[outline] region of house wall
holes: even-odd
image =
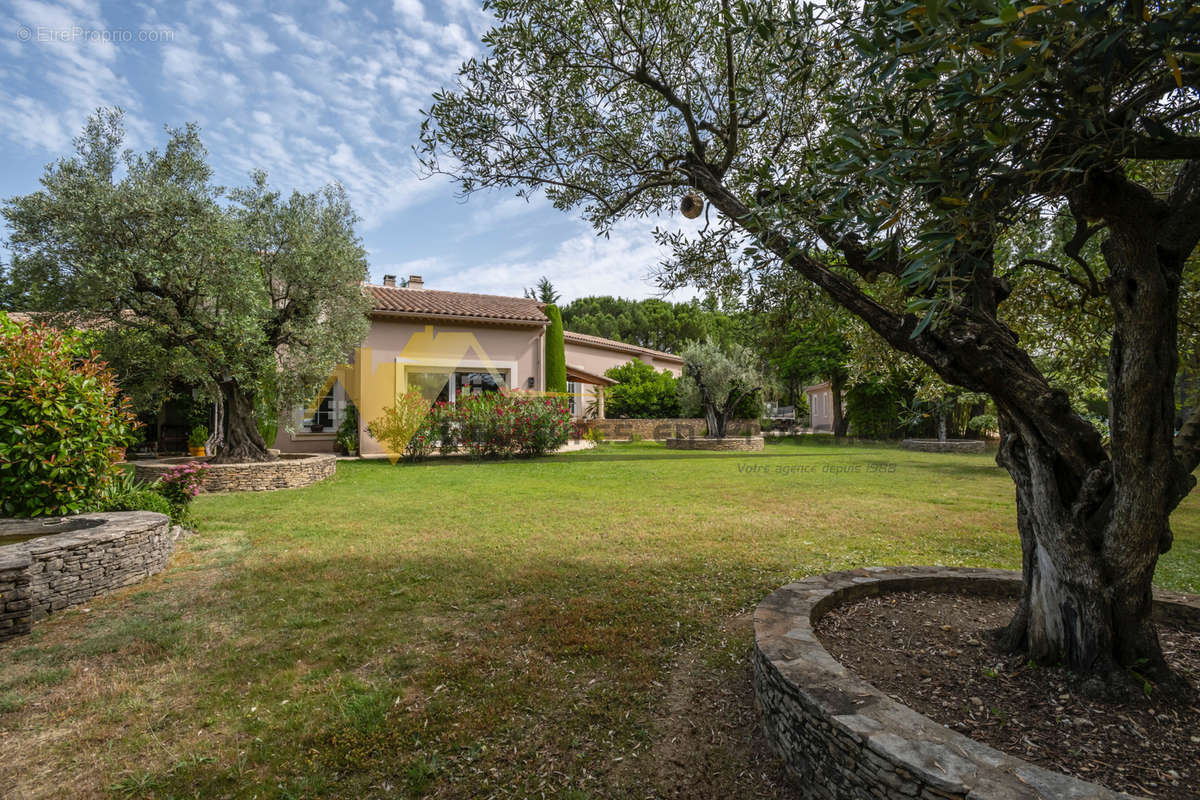
[[[438,369],[471,368],[481,371],[499,370],[507,373],[510,387],[528,389],[527,378],[534,377],[534,390],[544,389],[541,326],[494,326],[478,323],[438,323],[380,316],[374,317],[367,337],[348,368],[342,368],[334,375],[359,411],[360,452],[364,455],[384,453],[383,447],[366,433],[366,425],[394,402],[395,393],[407,390],[406,368],[422,366]],[[331,452],[335,445],[333,433],[288,432],[281,429],[274,446],[284,452]]]
[[[815,431],[832,431],[833,423],[832,393],[830,387],[826,384],[805,389],[808,400],[811,417],[811,428]]]
[[[651,366],[657,371],[668,370],[677,378],[682,374],[682,364],[676,361],[656,357],[649,354],[636,355],[624,350],[617,350],[595,345],[566,341],[564,347],[567,364],[597,375],[603,375],[607,369],[628,363],[636,357]],[[574,417],[582,417],[590,403],[594,401],[601,387],[581,383],[579,395],[576,400]]]

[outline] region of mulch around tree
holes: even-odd
[[[1200,798],[1200,669],[1200,631],[1160,624],[1159,635],[1168,664],[1191,683],[1191,688],[1167,693],[1150,685],[1121,699],[1087,696],[1081,692],[1081,677],[1064,668],[1040,666],[992,647],[986,632],[1006,625],[1014,610],[1013,600],[957,594],[899,592],[873,597],[834,609],[819,620],[815,630],[825,647],[836,659],[883,692],[936,721],[975,740],[1044,767],[1125,792],[1170,800]]]

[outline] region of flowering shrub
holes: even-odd
[[[106,485],[112,481],[124,448],[133,443],[136,423],[127,398],[121,397],[113,375],[96,353],[85,351],[77,334],[30,323],[18,324],[0,312],[0,516],[34,516],[74,514],[94,506]]]
[[[186,519],[188,506],[199,493],[209,469],[207,464],[200,462],[190,462],[171,467],[154,485],[154,489],[167,500],[172,509],[171,517],[174,522],[179,523]]]
[[[570,433],[570,420],[566,400],[513,393],[495,393],[463,398],[455,404],[440,402],[431,406],[418,392],[411,392],[405,395],[398,395],[396,405],[384,411],[384,415],[369,425],[370,433],[393,454],[402,454],[410,460],[420,460],[429,455],[436,446],[443,455],[464,452],[474,458],[507,458],[515,455],[536,456],[555,450],[567,441]]]
[[[509,393],[465,398],[458,404],[459,434],[461,445],[473,458],[506,458],[514,455],[537,456],[553,451],[566,442],[570,432],[570,417],[565,399]]]
[[[388,452],[396,456],[403,456],[411,461],[421,460],[428,456],[437,444],[435,421],[428,402],[418,391],[413,390],[403,394],[397,394],[395,405],[384,410],[383,415],[368,424],[368,430],[373,437],[384,445]]]

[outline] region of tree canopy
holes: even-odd
[[[719,308],[714,300],[674,302],[653,298],[633,300],[608,296],[591,296],[577,299],[562,307],[564,326],[575,332],[599,336],[677,354],[687,341],[709,338],[724,342],[736,337],[737,321]]]
[[[356,218],[342,189],[334,184],[316,193],[283,196],[269,187],[265,173],[255,172],[248,186],[228,190],[215,184],[196,125],[170,130],[165,148],[138,154],[123,148],[124,133],[120,111],[100,111],[75,141],[75,154],[47,166],[38,191],[6,201],[3,212],[10,229],[11,283],[42,286],[39,297],[87,324],[135,341],[140,353],[152,353],[153,378],[163,384],[177,378],[198,385],[222,401],[224,422],[218,460],[258,460],[270,458],[253,419],[256,398],[266,391],[282,409],[307,402],[333,369],[366,334],[366,302],[360,287],[367,274],[365,253],[353,229]]]
[[[1118,665],[1146,662],[1154,674],[1167,674],[1150,617],[1150,583],[1159,554],[1170,547],[1169,513],[1196,483],[1191,473],[1200,463],[1200,415],[1187,420],[1175,436],[1174,387],[1177,372],[1180,284],[1200,235],[1200,13],[1191,2],[1132,3],[1094,0],[1020,6],[994,0],[883,1],[788,4],[710,0],[696,3],[496,0],[488,56],[464,64],[456,85],[436,95],[421,136],[428,169],[454,174],[464,192],[493,187],[543,191],[560,209],[577,208],[602,232],[621,217],[663,214],[691,192],[707,201],[702,224],[657,233],[675,254],[659,278],[665,289],[694,284],[722,293],[782,271],[809,281],[891,347],[924,363],[945,382],[991,397],[1003,429],[999,461],[1015,479],[1025,592],[1004,641],[1033,655],[1108,675]],[[1062,286],[1094,296],[1110,310],[1107,379],[1112,449],[1040,368],[1000,312],[1022,275],[1033,269],[1059,276]],[[1001,236],[1034,213],[1063,213],[1073,227],[1064,262],[1025,259],[1004,273],[997,270]],[[1098,242],[1098,258],[1085,255],[1091,241]]]

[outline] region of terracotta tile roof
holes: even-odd
[[[564,331],[564,341],[571,342],[640,355],[647,355],[652,357],[674,361],[682,363],[683,359],[675,354],[596,336],[568,331]]]
[[[569,364],[565,366],[568,380],[593,385],[610,386],[619,383],[615,380]]]
[[[371,300],[373,312],[407,314],[417,316],[441,316],[464,317],[525,323],[547,323],[548,319],[538,301],[532,299],[436,290],[397,288],[372,285],[366,285],[364,289]]]

